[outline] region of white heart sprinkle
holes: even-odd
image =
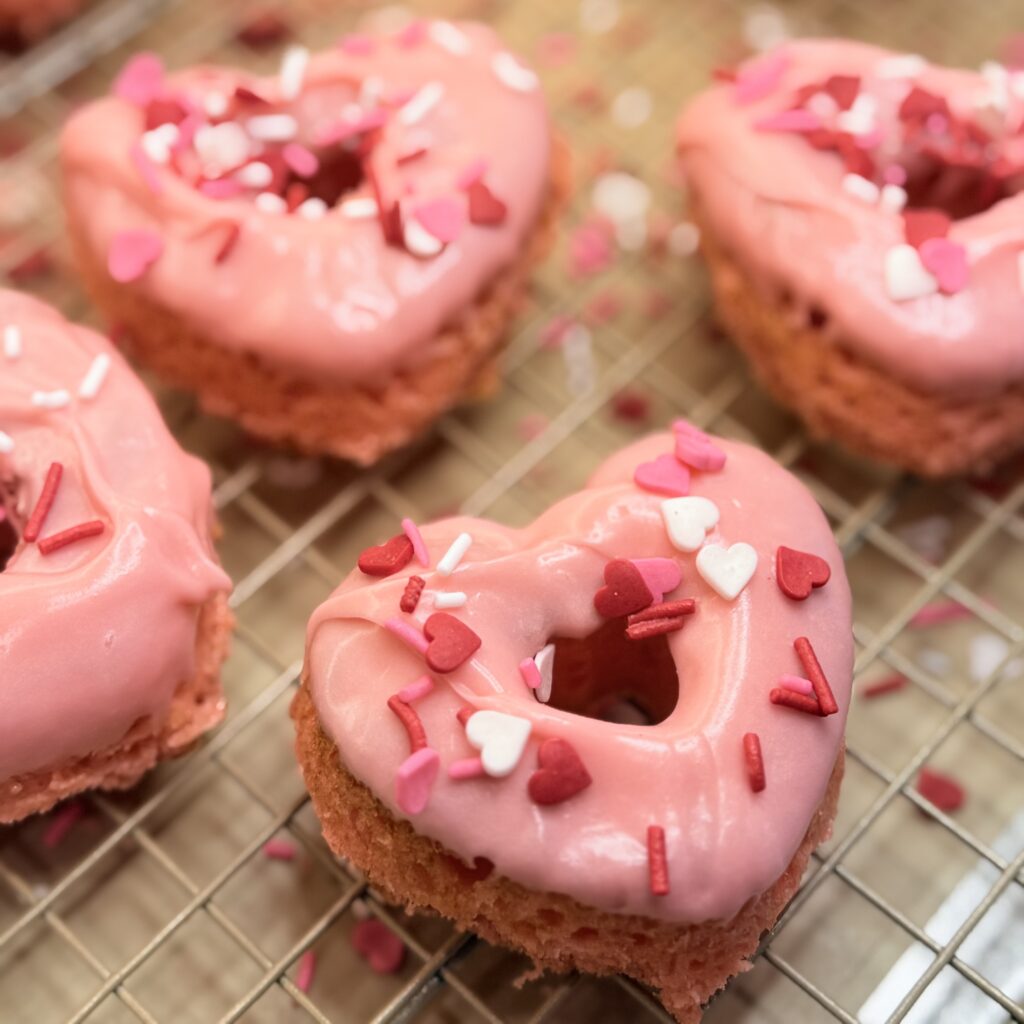
[[[235,122],[229,121],[214,125],[204,125],[196,130],[193,140],[193,145],[209,176],[215,176],[243,164],[250,154],[250,140],[242,126]]]
[[[482,710],[475,713],[467,720],[466,735],[469,742],[481,752],[481,759],[485,772],[493,777],[506,777],[515,769],[523,753],[532,729],[532,723],[527,719],[491,710]]]
[[[727,600],[735,599],[751,579],[757,567],[758,559],[756,550],[750,545],[744,542],[738,542],[727,548],[719,545],[706,545],[699,552],[696,559],[696,568],[703,579],[722,597]]]
[[[554,661],[556,648],[554,644],[547,644],[533,658],[541,678],[540,684],[534,692],[536,699],[543,703],[547,703],[550,699],[552,693]]]
[[[292,115],[286,114],[268,114],[251,117],[246,123],[246,129],[251,138],[265,142],[284,142],[292,140],[298,133],[298,123]]]
[[[938,291],[938,281],[924,266],[916,249],[908,244],[899,244],[889,249],[885,256],[884,276],[886,289],[889,297],[895,301],[906,301],[934,294]]]
[[[415,217],[410,217],[404,223],[403,230],[405,246],[410,253],[421,258],[428,258],[436,256],[443,250],[444,244],[419,224]]]
[[[719,510],[715,503],[704,497],[688,496],[664,500],[661,504],[662,516],[671,542],[679,550],[690,552],[697,550],[704,542],[706,532],[717,524],[719,517]]]
[[[510,88],[516,91],[527,92],[536,89],[539,83],[538,76],[530,69],[521,64],[512,54],[503,51],[495,54],[492,59],[492,69],[499,79]]]
[[[921,56],[914,54],[896,55],[884,58],[875,65],[875,72],[878,77],[885,79],[915,78],[926,69],[927,63]]]

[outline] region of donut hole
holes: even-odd
[[[669,717],[679,700],[679,681],[667,633],[638,640],[629,640],[626,635],[626,619],[620,618],[605,622],[598,630],[583,638],[552,637],[550,641],[555,647],[551,696],[548,705],[576,715],[600,720],[639,725],[656,725]]]
[[[17,548],[19,541],[18,533],[2,505],[0,505],[0,545],[0,573],[4,570]]]
[[[299,191],[303,198],[316,198],[322,200],[329,208],[333,207],[347,194],[358,188],[365,180],[362,160],[356,152],[339,147],[334,147],[318,153],[319,166],[317,172],[310,178],[301,178],[290,172],[285,184],[285,196]]]
[[[1022,180],[996,176],[989,165],[966,166],[950,164],[933,154],[916,154],[904,163],[908,178],[903,186],[907,194],[906,209],[936,209],[946,213],[952,220],[959,220],[985,212],[997,203],[1019,191],[1024,184]]]

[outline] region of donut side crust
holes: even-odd
[[[84,231],[72,208],[67,211],[74,259],[86,289],[111,324],[117,325],[116,341],[128,354],[172,385],[195,393],[204,411],[239,421],[252,435],[311,454],[326,453],[367,466],[421,433],[442,413],[463,399],[489,396],[499,388],[498,359],[511,322],[526,296],[530,271],[553,247],[559,216],[572,187],[568,147],[555,140],[546,200],[516,261],[498,273],[477,300],[461,312],[456,321],[424,344],[425,358],[374,386],[328,383],[271,364],[256,355],[228,349],[192,328],[176,315],[139,294],[131,285],[119,285],[109,276],[103,259],[89,249]]]
[[[700,229],[702,253],[709,269],[717,317],[749,361],[758,380],[771,395],[801,418],[814,437],[838,441],[854,452],[933,479],[982,473],[1024,446],[1024,383],[1012,384],[998,395],[966,400],[918,390],[858,356],[831,328],[824,330],[808,323],[797,302],[785,302],[782,295],[768,298],[754,289],[739,257],[725,248],[700,208],[699,195],[693,200],[691,214]]]
[[[195,672],[192,677],[180,683],[173,697],[166,716],[160,722],[148,717],[136,721],[122,739],[112,746],[50,768],[10,778],[0,784],[0,823],[13,823],[33,814],[47,811],[60,801],[91,789],[117,790],[129,788],[160,761],[178,757],[186,753],[201,736],[222,721],[225,708],[220,676],[222,664],[227,657],[234,620],[226,594],[216,593],[201,606],[197,618]]]
[[[297,733],[296,751],[303,777],[330,848],[363,872],[391,900],[412,910],[432,909],[491,942],[523,951],[542,970],[561,972],[579,970],[597,974],[624,973],[657,990],[664,1005],[680,1024],[694,1024],[701,1019],[701,1006],[734,975],[748,969],[763,933],[771,927],[797,889],[812,851],[830,836],[844,767],[844,753],[840,750],[824,798],[815,813],[802,843],[781,877],[765,892],[749,901],[732,920],[681,926],[637,915],[619,915],[588,907],[565,895],[533,891],[495,873],[481,880],[437,842],[418,834],[408,822],[394,818],[366,786],[345,770],[336,747],[322,729],[305,679],[290,706]]]

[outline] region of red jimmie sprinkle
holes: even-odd
[[[838,712],[838,705],[809,640],[805,637],[800,637],[793,643],[806,675],[813,687],[822,716],[828,716]]]
[[[410,706],[402,701],[398,694],[390,697],[387,702],[388,706],[401,722],[407,733],[410,745],[410,752],[414,753],[428,745],[424,726],[417,712]]]
[[[781,687],[771,689],[769,696],[770,702],[776,705],[788,707],[820,718],[822,713],[818,702],[815,698]]]
[[[63,473],[63,465],[58,462],[53,462],[49,468],[38,499],[23,532],[25,542],[34,542],[38,539],[46,518],[53,504]]]
[[[61,532],[42,538],[38,542],[38,549],[44,556],[77,541],[102,534],[105,528],[104,523],[98,520],[93,520],[76,525]]]
[[[215,264],[223,264],[233,250],[239,238],[241,231],[240,224],[233,222],[226,224],[226,231],[224,239],[215,254],[214,259]]]
[[[907,678],[898,674],[894,674],[862,687],[860,691],[861,696],[868,699],[875,698],[904,689],[908,683]]]
[[[409,578],[400,601],[400,611],[407,613],[411,613],[416,609],[425,586],[425,581],[421,576],[414,575]]]
[[[756,793],[763,791],[766,785],[766,778],[760,741],[757,733],[746,733],[743,738],[743,748],[751,789]]]
[[[647,836],[648,857],[650,888],[653,895],[660,896],[669,894],[670,890],[668,867],[666,855],[664,830],[661,826],[653,825],[648,827]]]
[[[642,640],[655,636],[681,630],[685,623],[685,618],[679,616],[675,617],[643,621],[626,627],[626,637],[631,640]]]
[[[691,615],[695,610],[696,604],[694,599],[687,598],[674,601],[656,604],[630,615],[627,620],[627,625],[633,625],[642,622]]]

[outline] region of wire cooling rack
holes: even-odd
[[[445,417],[431,438],[364,474],[333,462],[298,459],[252,445],[230,426],[198,415],[187,398],[160,393],[174,433],[214,466],[224,562],[234,578],[238,633],[225,676],[231,711],[225,726],[186,760],[160,768],[130,795],[91,795],[58,812],[0,832],[0,1016],[6,1022],[383,1022],[522,1024],[667,1020],[656,1001],[630,981],[577,977],[513,984],[530,965],[429,917],[409,917],[387,906],[324,846],[293,762],[287,707],[297,682],[306,619],[369,542],[385,535],[403,513],[425,519],[457,508],[520,525],[582,482],[606,453],[679,412],[720,433],[757,442],[803,477],[829,515],[846,557],[855,596],[858,699],[850,715],[848,773],[835,830],[749,973],[733,982],[707,1011],[710,1022],[914,1021],[922,1024],[1024,1021],[1024,626],[1024,472],[1009,467],[993,481],[927,485],[861,463],[811,441],[752,384],[736,354],[714,332],[702,270],[682,253],[691,242],[677,186],[671,181],[670,129],[678,104],[705,82],[711,68],[788,32],[845,34],[969,65],[998,54],[1015,5],[1009,0],[977,5],[811,0],[769,6],[738,3],[492,2],[434,3],[431,13],[488,18],[541,66],[559,127],[572,144],[581,186],[567,224],[584,222],[594,173],[615,166],[647,179],[670,251],[621,252],[601,273],[570,277],[565,243],[540,274],[509,351],[505,389],[498,400]],[[4,163],[0,180],[0,270],[80,319],[91,315],[65,266],[55,162],[57,129],[73,105],[104,90],[128,52],[157,48],[173,67],[213,58],[274,66],[277,50],[254,52],[233,40],[243,8],[207,0],[102,0],[48,42],[0,65]],[[351,930],[368,913],[383,919],[407,944],[406,964],[392,976],[373,973],[351,948]],[[295,36],[313,46],[327,45],[364,12],[344,2],[308,1],[285,5]],[[917,791],[923,766],[956,778],[967,795],[960,809],[939,810]],[[560,349],[545,342],[551,321],[568,316],[588,326]],[[885,697],[866,698],[871,686],[896,676],[908,683]],[[268,839],[292,845],[291,862],[267,857]]]

